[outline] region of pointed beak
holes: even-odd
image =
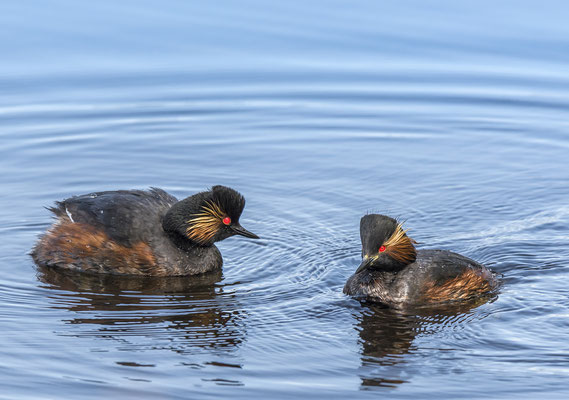
[[[355,273],[356,274],[361,272],[368,268],[372,263],[373,259],[370,257],[365,256],[362,261],[360,265],[357,269]]]
[[[259,239],[259,237],[253,233],[247,230],[237,223],[236,225],[232,225],[231,227],[234,233],[242,236],[254,239]]]

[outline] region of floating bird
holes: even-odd
[[[360,224],[360,233],[362,245],[362,263],[345,284],[344,293],[358,298],[377,302],[396,307],[430,305],[471,299],[492,291],[499,285],[496,275],[486,267],[469,258],[447,250],[416,250],[414,240],[408,236],[401,223],[386,215],[370,214],[362,217]]]
[[[127,275],[177,276],[198,274],[221,269],[223,259],[214,243],[235,235],[258,239],[256,235],[243,228],[238,222],[246,202],[244,197],[233,189],[223,186],[213,186],[211,190],[198,193],[180,201],[162,189],[105,191],[73,197],[56,203],[55,207],[49,208],[55,215],[57,220],[39,240],[30,254],[38,265],[92,273]]]

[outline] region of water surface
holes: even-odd
[[[64,1],[0,4],[0,189],[0,397],[5,399],[72,398],[352,398],[567,398],[569,371],[568,319],[569,197],[569,32],[566,2],[381,2],[290,2],[269,5],[255,1],[193,5],[186,2],[97,2],[92,4]],[[27,252],[52,220],[43,207],[71,195],[103,190],[160,187],[182,198],[217,183],[242,191],[248,201],[241,222],[263,240],[229,239],[219,244],[225,263],[222,273],[195,279],[123,279],[60,274],[35,267]],[[448,248],[480,261],[504,276],[500,293],[488,301],[437,310],[402,313],[353,300],[340,293],[344,283],[360,262],[359,219],[365,212],[381,212],[404,219],[421,248]]]

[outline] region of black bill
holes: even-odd
[[[246,237],[254,239],[259,239],[259,237],[253,233],[247,230],[240,225],[234,225],[233,224],[232,229],[236,234]]]

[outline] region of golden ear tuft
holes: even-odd
[[[191,219],[187,221],[189,225],[186,231],[188,237],[198,243],[205,244],[212,239],[221,227],[224,214],[218,204],[212,201],[208,201],[202,208],[203,212],[192,215]]]
[[[406,235],[407,230],[404,230],[401,223],[399,223],[395,231],[383,244],[386,248],[385,252],[397,261],[407,265],[415,261],[416,259],[416,251],[414,245],[416,241]]]

